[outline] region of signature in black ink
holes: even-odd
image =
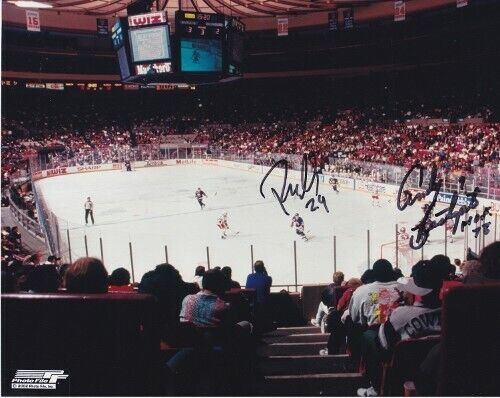
[[[301,183],[293,185],[292,183],[288,183],[288,162],[286,159],[282,159],[274,163],[262,180],[260,186],[260,194],[265,199],[265,195],[263,189],[266,181],[276,167],[282,167],[284,170],[284,178],[280,194],[275,188],[271,188],[271,191],[279,203],[284,213],[289,216],[289,214],[284,205],[284,204],[289,196],[298,196],[301,200],[305,198],[306,193],[312,190],[315,184],[315,198],[310,198],[306,203],[305,208],[309,208],[311,212],[317,211],[320,207],[316,205],[316,201],[323,206],[327,213],[329,212],[325,197],[319,193],[319,172],[314,171],[310,180],[308,182],[307,159],[307,155],[304,153],[301,165]]]
[[[434,195],[430,204],[426,206],[425,214],[421,221],[410,230],[418,232],[415,240],[412,234],[409,243],[410,247],[414,249],[418,249],[422,247],[428,239],[430,231],[445,224],[449,219],[454,221],[452,233],[455,234],[460,224],[462,233],[466,226],[471,224],[473,217],[471,216],[465,221],[460,222],[460,218],[470,210],[476,208],[479,204],[477,197],[480,190],[477,186],[472,192],[464,192],[467,199],[467,204],[461,206],[458,210],[454,211],[458,201],[459,195],[457,191],[453,191],[449,207],[434,214],[437,217],[444,216],[437,221],[431,219],[432,213],[439,196],[443,183],[442,179],[437,179],[437,166],[433,165],[432,167],[428,186],[426,190],[413,195],[410,190],[404,188],[408,179],[415,170],[419,169],[419,177],[418,186],[422,188],[425,167],[418,163],[412,166],[403,179],[399,188],[397,198],[397,208],[402,211],[411,206],[418,200],[422,199],[434,192]],[[477,214],[474,218],[475,223],[482,222],[481,226],[472,230],[477,238],[481,229],[483,229],[485,236],[489,231],[489,227],[492,222],[484,223],[485,218],[489,213],[490,207],[485,207],[482,215]],[[464,190],[465,177],[459,180],[460,186],[460,190]]]

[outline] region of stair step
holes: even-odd
[[[275,343],[271,343],[265,346],[261,346],[257,349],[260,356],[283,356],[306,355],[318,355],[320,350],[326,348],[327,345],[326,342],[304,342],[300,343],[294,342],[291,343],[287,342],[285,343],[279,342]]]
[[[348,355],[330,355],[326,356],[314,355],[294,355],[290,356],[272,356],[262,359],[261,364],[261,369],[265,375],[296,375],[318,373],[349,372],[352,368],[349,363],[349,359]]]
[[[330,334],[316,333],[294,333],[296,334],[282,335],[265,336],[264,341],[268,343],[287,342],[322,342],[326,345]]]
[[[281,327],[277,328],[275,332],[280,333],[292,334],[303,333],[318,333],[320,332],[320,328],[316,326],[308,325],[307,326],[293,327]]]
[[[339,396],[352,396],[356,394],[357,389],[361,384],[363,376],[359,373],[324,373],[320,374],[288,375],[282,375],[266,376],[262,386],[261,395],[280,396],[286,395],[303,396],[316,396],[320,395]]]

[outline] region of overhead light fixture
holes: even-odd
[[[32,8],[45,9],[54,7],[52,5],[36,1],[26,0],[9,0],[8,2],[22,8]]]

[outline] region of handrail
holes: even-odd
[[[22,210],[15,204],[11,197],[10,190],[9,191],[9,207],[12,215],[14,219],[18,221],[24,229],[34,237],[38,239],[43,242],[45,242],[44,235],[41,230],[41,228],[37,220],[30,217]]]

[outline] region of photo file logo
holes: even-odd
[[[63,370],[17,370],[14,377],[11,382],[11,389],[56,389],[59,380],[65,380],[70,376]]]

